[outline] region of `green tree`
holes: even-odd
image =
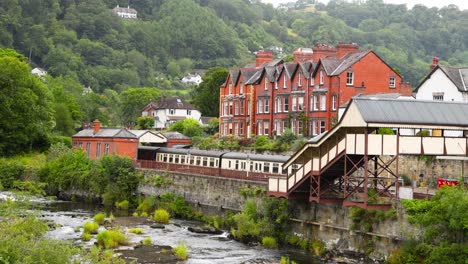
[[[200,136],[201,136],[203,129],[200,124],[199,122],[192,118],[186,118],[188,119],[181,120],[176,122],[172,124],[171,125],[168,130],[171,131],[176,131],[185,135],[189,137]]]
[[[123,92],[120,94],[121,110],[120,108],[121,118],[124,125],[132,125],[136,118],[141,115],[142,110],[151,100],[155,101],[159,98],[160,94],[159,90],[155,88],[131,88]]]
[[[140,116],[142,117],[138,117],[136,121],[136,129],[142,129],[144,130],[152,128],[154,125],[154,118],[146,116]]]
[[[203,77],[203,82],[192,90],[192,102],[202,113],[202,115],[206,116],[219,117],[219,105],[220,87],[226,80],[228,76],[228,72],[225,68],[216,67],[214,68],[210,68]]]
[[[0,103],[1,107],[0,112],[0,155],[12,155],[23,152],[48,148],[49,144],[50,129],[53,127],[53,111],[51,105],[51,101],[52,97],[46,86],[35,76],[31,75],[30,68],[26,63],[19,59],[21,55],[16,55],[13,51],[0,49],[0,91]]]

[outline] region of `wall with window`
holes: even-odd
[[[126,156],[136,160],[137,157],[138,139],[114,138],[82,138],[72,137],[73,146],[76,148],[82,148],[85,152],[88,157],[92,159],[100,158],[106,155],[113,155]]]
[[[419,88],[416,95],[416,100],[437,100],[450,101],[467,102],[463,95],[453,83],[448,78],[445,74],[441,69],[437,69],[436,71],[432,73],[431,77],[426,80]]]

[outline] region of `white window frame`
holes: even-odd
[[[299,72],[298,77],[298,86],[301,87],[302,85],[302,74],[303,73]]]
[[[346,85],[354,85],[354,72],[350,70],[351,71],[347,71],[346,78]]]
[[[264,101],[265,99],[264,106],[264,113],[269,113],[269,98],[265,98]]]
[[[319,122],[320,126],[320,134],[321,134],[326,131],[326,121],[323,119],[322,118]]]
[[[337,96],[335,93],[332,97],[332,110],[335,111],[336,111],[337,107]]]
[[[235,104],[235,115],[239,115],[239,101],[236,101]]]
[[[232,81],[230,84],[229,82],[229,87],[228,94],[231,95],[232,93],[233,86]]]
[[[284,101],[283,108],[284,106],[283,111],[284,112],[289,112],[289,97],[287,96],[284,97]]]
[[[286,75],[284,72],[283,79],[283,88],[286,89],[287,87],[287,86],[286,83],[287,85],[286,79]]]
[[[264,90],[268,90],[268,80],[266,76],[264,79],[265,84],[264,82]]]
[[[324,83],[324,71],[322,68],[320,71],[320,85],[323,85]]]
[[[292,96],[292,102],[291,100],[292,105],[292,109],[290,110],[295,111],[297,111],[297,96],[295,95]]]
[[[304,97],[302,96],[298,96],[298,111],[303,111],[304,109]]]
[[[263,127],[264,135],[269,135],[269,122],[270,121],[266,120],[264,121],[263,122]]]
[[[326,94],[321,94],[320,97],[320,111],[326,111]]]
[[[175,113],[175,109],[169,109],[169,115],[174,115]]]
[[[318,111],[319,109],[318,103],[319,103],[318,99],[318,95],[313,95],[313,111]]]
[[[396,88],[396,80],[395,76],[390,76],[389,83],[389,87],[392,88]]]
[[[262,112],[263,114],[263,99],[259,99],[258,102],[257,113],[261,114]]]

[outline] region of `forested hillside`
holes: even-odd
[[[53,100],[50,112],[55,116],[54,131],[60,135],[69,135],[83,123],[99,118],[105,125],[118,126],[134,124],[136,118],[144,105],[157,96],[176,94],[187,97],[196,97],[204,86],[196,90],[181,83],[181,77],[195,70],[207,70],[213,67],[240,67],[253,60],[255,51],[275,46],[284,48],[283,56],[289,56],[296,47],[310,47],[318,43],[335,44],[339,42],[355,42],[365,49],[372,49],[391,66],[396,68],[415,87],[427,73],[432,56],[439,56],[442,64],[459,65],[468,65],[468,10],[461,11],[455,5],[437,9],[417,5],[409,10],[403,5],[384,4],[382,0],[357,1],[353,4],[342,0],[332,0],[326,5],[309,0],[299,0],[295,7],[288,9],[277,9],[258,0],[33,0],[1,0],[0,5],[0,47],[4,57],[11,53],[10,48],[25,56],[24,60],[32,67],[43,67],[50,75],[44,80]],[[125,20],[112,13],[112,7],[129,5],[138,11],[138,20]],[[83,86],[90,86],[95,93],[83,94]],[[197,102],[205,103],[203,98],[187,98]],[[221,72],[218,68],[209,73]],[[217,78],[208,76],[206,81]]]

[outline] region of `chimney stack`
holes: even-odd
[[[101,123],[100,122],[97,118],[93,123],[93,133],[95,134],[99,132]]]
[[[432,65],[431,64],[430,69],[431,73],[433,69],[438,66],[439,62],[439,58],[437,56],[433,56]]]
[[[316,63],[321,59],[330,56],[336,56],[336,49],[332,46],[331,46],[324,44],[317,44],[317,45],[313,47],[313,55],[312,53],[313,62]]]
[[[271,51],[267,51],[261,50],[257,52],[256,57],[256,67],[258,67],[267,62],[269,62],[273,61],[273,54]]]
[[[295,51],[294,52],[294,62],[296,63],[309,61],[313,61],[313,50],[309,48],[299,48]]]
[[[354,43],[348,42],[350,43],[340,43],[336,45],[337,51],[337,58],[340,59],[344,57],[346,55],[350,53],[353,53],[359,50],[359,46],[355,43]]]

